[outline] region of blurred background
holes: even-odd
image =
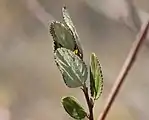
[[[100,60],[104,75],[104,90],[101,98],[97,101],[95,109],[95,117],[97,118],[103,108],[103,106],[118,73],[128,53],[132,43],[135,39],[138,32],[142,24],[148,19],[149,5],[149,0],[91,0],[16,0],[0,0],[0,120],[53,120],[51,119],[60,120],[72,120],[64,111],[60,102],[62,96],[71,95],[75,96],[86,106],[82,92],[78,89],[70,89],[66,87],[56,66],[53,59],[53,43],[48,31],[48,23],[54,20],[62,20],[61,8],[66,5],[79,34],[84,51],[85,60],[88,65],[90,52],[95,52]],[[106,120],[149,120],[149,107],[148,103],[149,99],[149,47],[148,40],[146,40],[133,67],[116,100]]]

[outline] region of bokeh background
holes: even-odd
[[[97,119],[101,111],[112,86],[127,55],[133,41],[134,41],[142,23],[148,19],[149,5],[149,0],[133,0],[135,1],[127,0],[0,0],[0,120],[72,120],[64,111],[60,102],[62,96],[71,95],[75,96],[86,106],[82,92],[78,89],[70,89],[66,87],[54,62],[53,57],[52,39],[48,32],[48,23],[54,20],[61,20],[62,18],[61,9],[63,5],[67,6],[70,14],[79,34],[84,51],[85,60],[88,65],[90,52],[95,52],[99,58],[102,65],[104,76],[104,90],[101,98],[97,101],[95,109],[95,115]],[[149,120],[149,73],[149,47],[148,40],[146,40],[133,67],[116,100],[106,120]]]

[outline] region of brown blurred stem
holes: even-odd
[[[134,61],[135,63],[136,57],[137,55],[143,42],[146,38],[147,36],[149,25],[149,20],[143,29],[138,35],[136,39],[132,45],[132,46],[128,55],[126,59],[118,76],[113,86],[109,95],[106,104],[105,102],[105,106],[102,113],[100,115],[98,120],[105,120],[106,116],[107,116],[110,109],[115,99],[118,94],[123,83],[129,71],[133,65]]]
[[[90,97],[89,96],[88,89],[85,84],[84,87],[82,89],[85,96],[86,101],[88,106],[89,112],[88,120],[89,119],[90,120],[94,120],[93,111],[93,107],[94,105]]]

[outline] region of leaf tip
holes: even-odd
[[[66,10],[66,5],[64,5],[62,9],[62,10]]]

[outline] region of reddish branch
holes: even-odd
[[[98,120],[105,120],[106,117],[115,99],[118,94],[123,83],[128,73],[136,59],[136,57],[139,51],[144,40],[146,39],[148,31],[149,25],[149,20],[145,26],[144,28],[143,26],[143,31],[140,31],[140,32],[137,37],[133,44],[132,45],[131,49],[127,57],[125,62],[124,63],[122,68],[114,84],[110,94],[109,95],[106,103],[102,113],[100,115]]]
[[[93,101],[92,103],[90,96],[89,98],[88,89],[86,86],[86,84],[82,89],[85,96],[88,107],[89,111],[89,115],[88,118],[90,120],[94,120],[93,109],[94,106]]]

